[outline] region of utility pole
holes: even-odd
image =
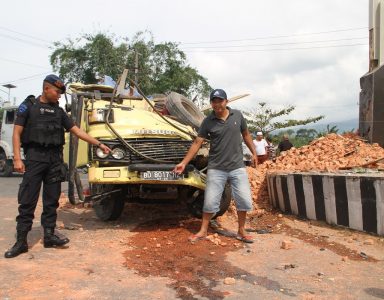
[[[138,53],[135,49],[135,60],[134,75],[135,85],[137,85],[138,81]]]

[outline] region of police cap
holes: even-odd
[[[65,93],[66,89],[65,85],[62,79],[61,79],[57,76],[53,74],[49,74],[51,75],[46,76],[44,80],[44,82],[46,82],[56,87],[61,90],[61,94]]]

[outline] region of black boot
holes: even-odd
[[[62,246],[68,243],[69,241],[69,239],[65,237],[63,238],[58,237],[60,236],[55,235],[54,228],[44,228],[44,246],[45,248],[58,247]]]
[[[5,252],[4,256],[6,257],[4,258],[12,258],[17,256],[28,251],[27,237],[28,231],[17,231],[17,240],[13,247],[9,250]]]

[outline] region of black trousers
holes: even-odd
[[[43,183],[43,192],[42,196],[43,206],[43,211],[41,217],[41,226],[48,228],[55,228],[57,216],[57,209],[59,205],[59,200],[61,192],[61,182],[46,183],[48,178],[52,177],[52,170],[57,169],[57,165],[61,164],[61,161],[53,162],[44,162],[28,160],[24,163],[26,168],[19,188],[18,197],[18,210],[19,214],[16,218],[17,224],[16,231],[30,231],[32,227],[35,211],[39,196],[42,183]]]

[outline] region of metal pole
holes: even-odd
[[[135,85],[139,84],[138,83],[138,57],[139,53],[135,50],[135,69],[134,71]]]

